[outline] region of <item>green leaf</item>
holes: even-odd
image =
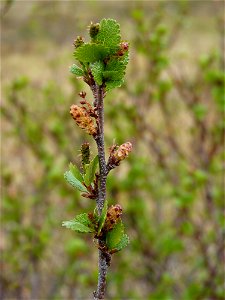
[[[84,176],[83,174],[84,182],[85,180],[85,178],[86,172],[88,168],[89,164],[83,164],[83,170]],[[85,182],[85,183],[86,183],[87,182]]]
[[[88,186],[90,186],[94,179],[95,175],[98,165],[99,160],[98,158],[98,154],[90,163],[89,165],[86,165],[86,170],[84,178],[85,184]]]
[[[77,166],[72,164],[71,162],[69,165],[69,168],[71,172],[74,176],[78,180],[82,183],[84,180],[82,175],[79,170]]]
[[[95,231],[94,227],[89,218],[88,219],[88,214],[84,213],[84,214],[77,215],[75,219],[68,221],[64,221],[62,224],[62,226],[64,226],[67,228],[74,230],[78,232],[87,233],[89,232],[90,233]]]
[[[115,20],[111,19],[102,19],[100,23],[100,29],[95,39],[95,41],[102,44],[110,49],[110,53],[112,54],[116,52],[119,48],[119,46],[121,39],[120,30],[120,26]]]
[[[128,51],[120,58],[120,62],[126,67],[129,61],[129,51]]]
[[[123,235],[120,241],[116,246],[117,247],[115,247],[117,251],[119,251],[126,247],[129,243],[129,238],[127,234],[123,234]]]
[[[94,79],[98,85],[101,85],[102,84],[102,80],[104,68],[104,66],[103,62],[99,61],[98,61],[94,63],[90,66],[93,76],[94,76]]]
[[[106,91],[108,91],[113,89],[117,87],[120,87],[124,82],[124,80],[115,80],[111,81],[107,81],[106,84]]]
[[[83,76],[84,75],[84,71],[76,65],[74,63],[69,69],[71,73],[77,76]]]
[[[84,214],[77,215],[75,219],[78,223],[79,222],[88,227],[94,228],[94,223],[93,225],[87,213],[82,213]]]
[[[79,61],[83,62],[87,62],[92,63],[98,61],[102,61],[109,53],[109,49],[103,45],[92,43],[94,44],[85,44],[76,49],[74,53],[75,58]]]
[[[120,73],[117,71],[104,71],[103,74],[104,79],[111,80],[116,80],[120,79],[119,76],[120,78]]]
[[[104,206],[102,210],[101,216],[99,218],[98,234],[99,235],[104,225],[106,219],[108,206],[108,202],[109,201],[105,200]]]
[[[87,192],[87,191],[86,187],[82,185],[80,181],[73,175],[71,171],[68,171],[64,173],[64,177],[67,181],[70,184],[77,189],[82,192]]]
[[[110,80],[106,81],[106,91],[108,91],[114,88],[119,87],[124,83],[124,78],[127,62],[128,64],[128,52],[124,54],[125,55],[121,58],[112,58],[107,64],[104,72],[103,73],[104,78],[106,76]]]
[[[87,232],[85,233],[92,232],[89,228],[82,224],[73,220],[69,221],[64,221],[62,224],[62,226],[66,226],[64,227],[74,230],[78,232],[83,232],[81,233]]]
[[[121,220],[114,226],[114,227],[111,231],[107,232],[106,239],[106,243],[109,249],[111,250],[116,248],[116,247],[121,241],[123,237],[124,233],[124,226]]]
[[[98,212],[97,205],[94,210],[93,214],[95,218],[100,218],[98,216]]]
[[[124,76],[125,71],[126,67],[126,65],[123,60],[121,60],[117,58],[113,58],[111,59],[110,59],[106,66],[105,71],[116,71],[123,76]]]

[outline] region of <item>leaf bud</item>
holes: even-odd
[[[85,91],[81,91],[80,93],[79,91],[79,96],[84,99],[86,96],[86,92]]]
[[[130,50],[129,49],[129,43],[127,42],[121,42],[120,46],[121,50],[126,51]]]
[[[80,36],[77,36],[76,40],[74,40],[73,46],[74,44],[75,48],[77,48],[84,44],[84,38]]]
[[[120,47],[117,53],[118,56],[123,56],[125,53],[126,52],[129,50],[129,43],[127,42],[121,42],[120,45]]]
[[[95,24],[91,22],[90,26],[89,27],[89,34],[91,38],[94,38],[98,33],[100,28],[100,24],[99,23],[95,23]]]

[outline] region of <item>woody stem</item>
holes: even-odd
[[[101,214],[104,204],[106,197],[106,180],[108,172],[105,159],[104,133],[104,102],[103,104],[104,96],[103,87],[96,84],[91,87],[95,99],[94,103],[97,109],[98,121],[98,131],[95,140],[97,145],[99,161],[100,176],[99,177],[99,184],[98,197],[96,201],[97,203],[97,207],[99,215]],[[97,290],[94,294],[94,300],[104,299],[105,296],[106,278],[110,257],[100,249],[99,250],[99,261],[98,266],[99,270],[98,275],[98,281]],[[99,241],[99,246],[101,246],[102,241]]]
[[[103,88],[100,86],[96,85],[96,101],[97,105],[98,125],[98,130],[97,134],[95,138],[98,150],[100,172],[100,174],[99,181],[100,179],[100,184],[97,202],[97,206],[99,214],[101,214],[106,196],[106,184],[107,170],[105,158],[104,134],[104,106],[103,99],[104,101],[103,92]]]

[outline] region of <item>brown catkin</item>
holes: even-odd
[[[118,204],[117,203],[114,207],[113,205],[108,208],[107,213],[106,220],[104,225],[104,229],[107,231],[111,230],[114,226],[119,220],[121,215],[122,215],[122,207]]]
[[[72,105],[70,109],[70,113],[73,118],[78,126],[83,129],[89,134],[92,135],[96,135],[97,132],[94,121],[93,120],[88,114],[84,107],[81,107],[77,105]]]
[[[132,149],[132,144],[129,142],[127,142],[123,144],[119,146],[119,147],[113,154],[114,157],[117,162],[119,162],[125,159],[131,151]]]

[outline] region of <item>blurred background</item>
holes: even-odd
[[[107,150],[115,140],[118,144],[128,141],[133,142],[133,153],[108,178],[107,197],[110,204],[118,203],[124,208],[123,220],[130,238],[130,245],[123,251],[115,254],[108,274],[107,299],[189,300],[224,299],[224,258],[223,245],[225,232],[224,223],[223,155],[224,113],[224,21],[224,1],[5,1],[1,0],[1,6],[1,89],[1,118],[2,140],[1,147],[2,203],[0,248],[1,252],[1,299],[91,299],[97,283],[97,248],[93,246],[91,235],[80,235],[61,226],[62,221],[72,219],[77,214],[94,210],[94,201],[83,198],[66,183],[63,177],[70,161],[80,165],[79,151],[81,143],[87,141],[92,144],[92,155],[96,155],[96,149],[91,139],[76,126],[69,113],[70,106],[79,101],[78,93],[84,89],[88,94],[88,99],[93,100],[88,87],[69,73],[68,67],[73,63],[73,42],[77,35],[88,36],[87,27],[91,21],[97,22],[102,18],[115,18],[121,25],[122,39],[130,41],[130,56],[125,85],[109,93],[105,100],[105,135]]]

